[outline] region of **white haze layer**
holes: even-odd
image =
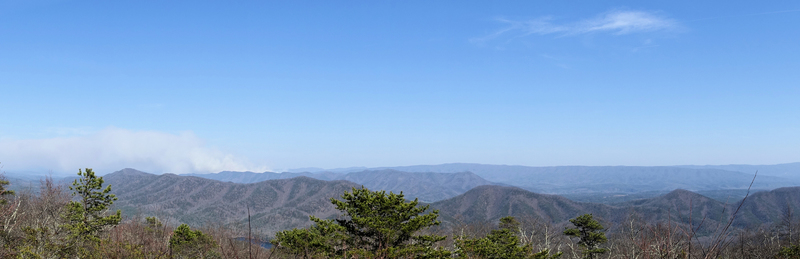
[[[125,168],[132,168],[151,173],[214,173],[227,170],[232,171],[266,171],[268,168],[254,168],[242,159],[205,145],[204,141],[190,132],[183,132],[178,135],[154,131],[134,131],[117,128],[109,128],[85,136],[50,138],[44,139],[0,140],[0,162],[6,171],[52,171],[58,174],[76,171],[80,168],[92,168],[99,174],[105,174]]]

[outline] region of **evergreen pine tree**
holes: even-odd
[[[514,217],[508,216],[500,219],[499,230],[492,230],[490,234],[483,238],[473,239],[463,238],[456,240],[457,252],[460,258],[475,258],[498,259],[552,259],[560,257],[562,253],[550,254],[549,250],[545,249],[537,253],[533,253],[533,248],[529,245],[523,245],[516,233],[519,228],[520,224]]]
[[[177,258],[222,258],[216,251],[217,244],[212,237],[197,230],[192,231],[189,226],[185,224],[182,224],[175,229],[173,234],[169,240],[169,247],[172,251],[172,257]]]
[[[7,200],[5,196],[8,195],[13,195],[16,193],[12,190],[8,190],[8,185],[10,185],[10,182],[6,179],[4,174],[0,174],[0,205],[4,205],[7,204]]]
[[[371,191],[363,187],[359,189],[353,188],[351,192],[345,192],[339,200],[331,197],[331,201],[343,214],[340,218],[333,220],[324,220],[311,216],[316,225],[312,229],[282,231],[277,234],[275,244],[293,254],[308,257],[320,256],[331,257],[340,257],[355,256],[363,258],[446,258],[451,254],[447,251],[433,248],[434,243],[445,239],[445,236],[431,235],[418,235],[418,231],[440,224],[437,210],[424,214],[430,205],[420,206],[418,200],[406,201],[403,194],[386,193],[385,191]]]
[[[65,216],[67,224],[63,226],[69,230],[71,239],[76,240],[100,241],[99,234],[104,228],[117,225],[121,219],[121,213],[118,209],[115,214],[105,216],[108,209],[113,203],[117,199],[114,194],[110,194],[111,189],[110,185],[103,189],[102,186],[104,182],[102,177],[97,177],[91,168],[86,168],[85,172],[79,169],[78,175],[81,177],[75,180],[69,188],[73,191],[72,195],[80,198],[80,201],[71,201],[68,205],[67,213]]]
[[[567,228],[564,232],[565,235],[579,238],[578,245],[584,249],[584,256],[589,259],[593,259],[595,254],[607,253],[608,249],[598,247],[601,244],[607,242],[607,239],[604,232],[601,232],[604,228],[598,221],[594,220],[592,214],[585,214],[569,221],[576,227],[574,228]]]

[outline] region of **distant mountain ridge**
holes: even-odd
[[[269,172],[257,173],[248,171],[244,172],[232,171],[221,171],[223,172],[208,174],[180,174],[183,176],[192,176],[228,182],[241,183],[254,183],[269,180],[286,179],[303,176],[323,180],[332,180],[341,175],[339,174],[328,172],[315,173],[303,172],[285,172],[281,173]]]
[[[522,172],[533,169],[568,167],[671,167],[697,169],[719,169],[729,171],[741,172],[750,175],[757,171],[764,176],[769,176],[786,177],[791,178],[800,177],[800,162],[789,163],[766,165],[733,164],[725,165],[685,165],[663,166],[560,166],[533,166],[511,165],[480,164],[478,163],[449,163],[429,165],[396,166],[382,167],[354,167],[329,169],[317,168],[304,168],[290,169],[289,172],[312,172],[310,173],[324,172],[347,173],[368,170],[372,170],[391,169],[400,171],[415,172],[433,172],[448,173],[470,171],[480,175],[486,172],[496,172],[500,173],[517,172]]]
[[[464,172],[447,174],[443,173],[411,173],[392,170],[379,170],[377,171],[364,171],[346,174],[336,179],[349,181],[361,184],[368,188],[376,190],[390,190],[396,192],[402,191],[408,197],[412,199],[416,197],[425,202],[433,202],[457,196],[479,186],[494,184],[470,172]]]
[[[185,176],[195,176],[204,178],[237,183],[254,183],[263,181],[299,177],[308,177],[323,180],[345,180],[359,184],[371,189],[392,191],[398,193],[402,191],[408,197],[417,198],[425,202],[432,202],[453,197],[478,186],[495,184],[469,172],[449,173],[411,173],[388,169],[381,170],[368,170],[343,174],[330,172],[308,173],[292,173],[288,172],[280,173],[266,172],[262,173],[244,172],[221,172],[217,174],[190,174]]]
[[[732,171],[714,168],[691,168],[680,166],[566,166],[538,167],[503,165],[495,165],[459,163],[436,165],[423,165],[375,168],[371,170],[389,169],[408,172],[428,172],[443,173],[472,172],[488,181],[510,185],[541,193],[561,194],[578,193],[635,193],[651,191],[671,191],[677,189],[685,189],[694,191],[728,189],[748,189],[755,172],[748,172]],[[760,174],[752,188],[757,189],[772,189],[800,185],[800,179],[787,178],[764,174]],[[800,175],[800,170],[795,174]]]
[[[436,174],[448,174],[470,172],[486,181],[481,184],[472,184],[470,188],[486,184],[495,184],[516,186],[533,192],[564,195],[576,200],[610,203],[658,196],[676,189],[684,189],[696,192],[705,192],[723,201],[730,197],[741,199],[749,187],[755,172],[749,173],[719,169],[728,167],[713,168],[708,166],[699,166],[695,168],[688,166],[571,166],[539,167],[454,163],[448,164],[373,168],[369,170],[344,173],[335,173],[331,171],[290,173],[244,173],[225,172],[218,174],[194,175],[217,180],[239,182],[253,182],[259,180],[279,179],[302,176],[325,180],[344,179],[373,188],[381,188],[394,191],[402,190],[387,184],[393,180],[370,177],[363,173],[356,177],[357,172],[384,172],[384,177],[399,177],[394,171],[431,175]],[[774,176],[760,173],[752,187],[753,190],[766,190],[800,185],[800,179]],[[469,188],[453,188],[444,183],[435,188],[446,190],[447,195],[437,195],[416,189],[404,188],[408,194],[414,195],[425,201],[437,201],[465,192]],[[784,175],[794,169],[796,164],[774,165],[782,170]],[[430,186],[432,181],[420,180],[420,186]],[[395,183],[401,179],[422,177],[423,176],[408,176],[393,179]],[[362,168],[344,168],[337,171],[358,170]],[[740,169],[745,172],[750,169]]]
[[[705,165],[701,166],[695,165],[690,165],[676,166],[681,167],[697,169],[718,169],[752,174],[757,171],[760,175],[780,177],[790,179],[800,179],[800,162],[795,163],[789,163],[770,165],[748,165],[742,164],[720,165]]]

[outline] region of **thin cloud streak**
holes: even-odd
[[[214,173],[227,170],[238,171],[266,171],[267,167],[253,167],[245,160],[204,145],[204,141],[190,132],[183,132],[178,135],[154,131],[133,131],[117,128],[108,128],[85,136],[39,139],[13,140],[0,140],[0,158],[6,170],[52,170],[58,172],[72,172],[84,167],[93,168],[100,173],[109,173],[120,169],[129,167],[152,173]]]
[[[657,15],[649,12],[639,11],[612,11],[600,15],[594,18],[582,20],[576,22],[561,24],[555,23],[553,17],[547,16],[525,21],[518,21],[506,19],[498,19],[498,21],[509,26],[489,35],[481,38],[472,39],[473,42],[485,42],[506,35],[516,38],[532,35],[548,35],[571,36],[592,33],[609,33],[615,35],[620,35],[668,30],[674,29],[678,27],[678,23],[674,20]]]
[[[619,35],[634,33],[648,32],[673,28],[676,26],[674,21],[645,12],[637,11],[625,11],[621,12],[614,12],[608,13],[599,18],[584,22],[582,25],[575,28],[575,33],[604,32],[608,32]]]

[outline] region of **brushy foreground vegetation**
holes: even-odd
[[[482,222],[443,227],[438,220],[438,212],[398,194],[356,188],[331,201],[342,214],[334,219],[309,218],[315,224],[307,228],[276,232],[270,249],[261,247],[262,241],[254,238],[247,227],[213,224],[193,228],[187,225],[171,226],[154,217],[139,217],[123,218],[119,211],[110,211],[111,206],[116,199],[110,186],[103,187],[103,177],[97,177],[90,168],[78,173],[80,178],[68,187],[55,185],[51,179],[43,180],[40,191],[16,193],[4,189],[10,182],[0,180],[0,246],[0,258],[535,258],[539,259],[556,258],[800,258],[798,231],[800,224],[791,210],[785,210],[783,220],[768,227],[753,229],[733,229],[726,225],[715,227],[713,232],[702,236],[697,233],[704,222],[643,222],[634,214],[613,232],[604,227],[601,220],[587,214],[572,219],[569,226],[555,226],[534,218],[503,217],[498,224]]]

